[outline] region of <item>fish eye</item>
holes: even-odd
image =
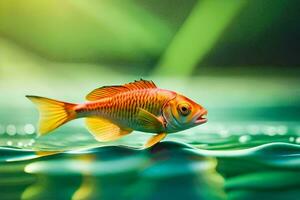
[[[178,108],[179,113],[184,116],[187,116],[191,111],[190,106],[187,104],[179,104],[177,108]]]

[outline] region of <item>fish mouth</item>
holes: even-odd
[[[202,111],[198,114],[196,119],[195,122],[197,124],[202,124],[206,122],[207,122],[207,110],[203,110],[205,111]]]

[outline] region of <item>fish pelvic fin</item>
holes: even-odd
[[[113,141],[118,139],[132,132],[133,130],[128,128],[128,129],[123,128],[113,123],[106,119],[102,118],[94,117],[89,117],[91,118],[86,118],[86,124],[89,131],[94,137],[97,141],[104,142]]]
[[[38,131],[40,135],[44,135],[64,124],[69,121],[76,118],[76,113],[74,109],[73,108],[77,105],[75,104],[58,101],[56,100],[43,97],[35,96],[31,96],[27,95],[26,97],[32,101],[37,107],[39,111],[40,116],[39,119],[39,131]]]
[[[160,133],[156,135],[155,135],[148,140],[144,146],[144,148],[148,148],[153,146],[165,138],[167,134],[165,133]]]

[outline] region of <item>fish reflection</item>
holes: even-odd
[[[37,158],[33,151],[14,150],[7,148],[0,148],[0,183],[1,189],[0,193],[1,199],[80,199],[107,199],[111,200],[118,199],[144,199],[148,200],[157,199],[227,199],[231,200],[242,199],[262,199],[266,197],[274,199],[297,199],[300,194],[300,182],[298,178],[300,174],[300,146],[295,144],[279,143],[270,143],[251,148],[241,150],[207,150],[194,148],[189,144],[170,142],[164,142],[146,150],[136,150],[123,147],[103,147],[59,153],[40,157]]]
[[[86,154],[66,154],[56,155],[49,158],[34,162],[26,166],[26,172],[34,174],[38,177],[38,181],[24,191],[23,199],[50,199],[59,194],[59,199],[164,199],[172,197],[172,199],[225,199],[225,194],[223,190],[223,178],[216,172],[215,168],[217,163],[215,159],[196,156],[192,153],[184,150],[186,147],[176,143],[170,142],[164,142],[149,150],[140,151],[114,147],[97,148]],[[57,194],[57,187],[61,191]]]
[[[3,200],[11,200],[20,199],[21,196],[24,190],[35,182],[36,178],[32,175],[24,172],[24,168],[28,162],[5,163],[1,163],[1,160],[0,163],[0,189],[1,187],[0,194],[0,199]]]
[[[179,143],[171,142],[166,142],[157,145],[151,149],[150,154],[151,163],[142,170],[140,174],[140,178],[135,185],[139,192],[133,196],[133,199],[145,199],[149,200],[156,199],[215,199],[227,199],[223,188],[224,180],[217,172],[215,169],[217,165],[217,160],[213,158],[198,156],[191,152],[186,150],[186,146]]]

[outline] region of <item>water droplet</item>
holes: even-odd
[[[13,144],[13,142],[11,141],[7,141],[7,145],[10,146],[14,145]]]
[[[278,126],[277,129],[277,133],[280,135],[285,135],[288,131],[288,127],[281,125],[283,126]]]
[[[263,133],[267,135],[272,136],[276,135],[277,131],[276,133],[276,128],[272,126],[267,126],[263,127]]]
[[[244,143],[248,142],[251,138],[249,135],[243,135],[239,137],[239,141],[240,143]]]
[[[35,141],[34,139],[31,139],[28,144],[29,145],[31,146],[32,145],[36,142]]]
[[[18,142],[17,145],[18,147],[22,147],[23,145],[23,143],[22,142]]]
[[[10,124],[6,127],[6,131],[8,135],[12,136],[16,134],[16,127],[14,125]]]
[[[295,138],[293,137],[289,137],[289,142],[294,142],[295,140]]]
[[[24,130],[26,134],[34,134],[35,132],[35,127],[31,124],[27,124],[24,126]]]
[[[300,144],[300,137],[297,137],[296,141],[295,142],[299,144]]]

